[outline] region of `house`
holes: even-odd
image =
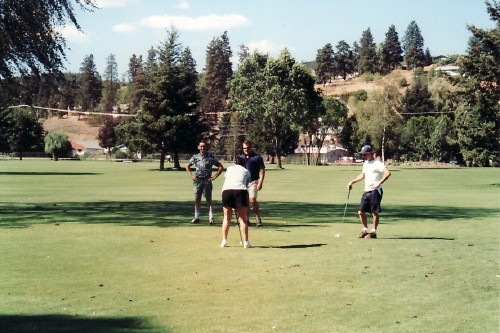
[[[443,55],[439,55],[437,56],[436,56],[431,59],[434,59],[432,60],[436,62],[440,61],[447,60],[450,58],[447,56]]]
[[[75,157],[84,155],[85,151],[85,147],[75,142],[71,141],[70,142],[72,150],[71,153],[71,157]]]
[[[98,145],[97,143],[90,141],[70,141],[72,149],[71,156],[73,157],[82,156],[86,153],[91,156],[95,156],[99,155],[103,153],[103,148]]]
[[[451,76],[456,76],[460,75],[458,69],[459,71],[459,67],[455,65],[450,64],[448,65],[438,66],[433,70],[438,71],[439,71],[447,74]]]
[[[337,163],[337,161],[343,158],[348,156],[349,152],[344,148],[340,147],[336,145],[331,145],[327,147],[323,146],[319,151],[319,156],[320,156],[319,160],[321,164]],[[295,149],[294,153],[300,155],[304,155],[308,153],[316,158],[318,155],[318,147],[310,147],[300,146]]]

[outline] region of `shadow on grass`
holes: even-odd
[[[255,246],[255,248],[261,248],[280,249],[301,249],[306,248],[319,247],[327,245],[328,244],[323,244],[320,243],[316,244],[297,244],[293,245],[273,246]]]
[[[108,201],[110,202],[75,202],[49,203],[0,203],[0,227],[7,228],[21,228],[36,224],[56,224],[68,223],[105,224],[109,223],[127,226],[142,226],[165,227],[188,226],[193,214],[193,201],[174,201],[162,202],[158,201],[124,202]],[[323,227],[325,223],[341,223],[345,204],[339,204],[335,205],[287,202],[262,202],[261,207],[266,228],[286,229],[297,227]],[[383,224],[426,221],[440,221],[444,222],[455,219],[476,219],[496,216],[497,211],[493,209],[438,206],[409,206],[403,205],[395,206],[387,205],[383,207],[382,218]],[[353,204],[347,208],[345,223],[359,223],[357,216],[357,205]],[[216,203],[215,211],[217,226],[221,223],[222,215],[220,203]],[[208,226],[208,220],[206,206],[202,204],[202,223],[198,226]]]
[[[56,176],[69,176],[90,175],[100,175],[100,173],[75,172],[0,172],[0,176],[10,175],[21,176],[47,176],[47,175],[51,176],[55,175]]]
[[[439,240],[452,241],[456,239],[454,238],[436,237],[415,237],[403,236],[399,237],[395,236],[397,237],[384,237],[384,239],[403,240]]]
[[[8,333],[82,333],[138,333],[169,332],[164,328],[154,327],[147,319],[139,318],[89,318],[73,316],[59,315],[0,315],[0,322],[1,332]]]

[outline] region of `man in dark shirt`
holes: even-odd
[[[249,198],[255,215],[257,227],[262,227],[262,221],[261,219],[259,205],[257,201],[257,196],[258,192],[262,189],[263,184],[265,175],[265,167],[263,159],[259,154],[253,151],[251,142],[247,140],[243,144],[243,154],[240,156],[243,157],[245,161],[245,165],[246,169],[250,171],[251,177],[248,186]]]

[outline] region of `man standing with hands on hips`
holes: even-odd
[[[262,158],[260,155],[253,151],[251,142],[247,140],[243,143],[243,153],[241,156],[244,160],[246,169],[251,173],[250,183],[248,184],[249,200],[254,212],[256,220],[256,227],[263,227],[262,220],[260,214],[260,210],[259,205],[257,201],[257,196],[258,192],[262,189],[263,184],[265,175],[265,166]]]
[[[379,214],[381,210],[380,204],[383,196],[383,191],[381,186],[391,175],[391,173],[381,161],[375,159],[374,152],[371,146],[366,145],[362,147],[361,152],[360,152],[364,160],[362,172],[354,179],[348,183],[348,189],[351,190],[353,185],[354,184],[364,179],[365,181],[365,186],[358,212],[363,227],[362,231],[358,236],[358,238],[377,238],[377,230],[379,222]],[[368,228],[366,212],[371,213],[373,221],[373,227],[368,233]]]
[[[192,156],[185,166],[186,171],[189,177],[193,182],[193,190],[195,197],[195,210],[194,217],[191,222],[192,224],[196,224],[200,223],[200,215],[201,201],[202,193],[205,197],[209,211],[209,224],[214,225],[215,224],[213,212],[213,207],[212,194],[213,188],[212,181],[216,179],[223,171],[223,166],[215,156],[208,152],[208,143],[201,141],[198,146],[199,153]],[[212,178],[212,167],[215,166],[218,168],[216,174]],[[196,168],[196,173],[193,175],[190,168],[193,164]]]

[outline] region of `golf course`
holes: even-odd
[[[362,166],[312,166],[284,164],[283,171],[268,163],[263,188],[259,195],[264,228],[255,228],[252,214],[249,238],[255,248],[243,249],[235,224],[229,231],[228,247],[220,248],[222,215],[221,198],[222,176],[214,182],[214,193],[216,226],[209,226],[206,205],[202,200],[201,224],[191,225],[194,203],[191,182],[184,171],[159,171],[157,162],[120,163],[116,162],[29,159],[19,160],[0,160],[0,331],[6,333],[50,332],[103,333],[202,332],[347,332],[499,332],[499,244],[500,173],[498,168],[464,168],[452,166],[388,166],[393,174],[385,184],[378,239],[357,239],[362,226],[356,214],[364,183],[356,183],[348,196],[347,183],[359,174]]]

